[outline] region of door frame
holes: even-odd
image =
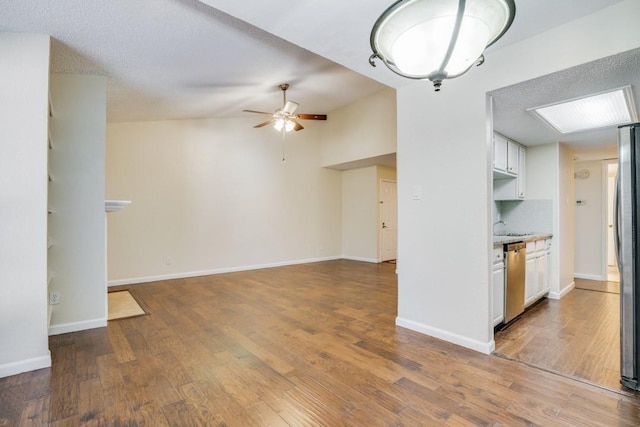
[[[378,263],[384,262],[382,259],[383,249],[382,245],[383,245],[382,231],[381,227],[382,221],[382,212],[383,208],[382,199],[382,184],[383,182],[396,184],[396,226],[397,228],[397,180],[383,178],[379,179],[378,186],[378,206],[379,204],[378,213],[377,229],[378,235]],[[396,228],[396,259],[397,261],[397,230]]]
[[[602,258],[601,260],[603,280],[608,281],[608,264],[609,242],[608,234],[609,234],[608,222],[609,220],[608,211],[609,191],[608,187],[609,173],[609,165],[618,163],[618,159],[604,159],[602,162],[602,220]]]

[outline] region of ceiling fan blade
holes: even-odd
[[[260,111],[250,110],[241,110],[244,112],[255,113],[260,114],[273,115],[273,113],[264,112]]]
[[[323,114],[297,114],[297,118],[303,120],[327,120],[327,115]]]
[[[294,126],[293,130],[295,131],[299,131],[305,128],[298,122],[296,120],[290,119],[294,124]]]
[[[254,126],[254,128],[260,128],[266,126],[275,122],[276,120],[276,118],[272,118],[272,119],[266,121]]]
[[[288,114],[291,114],[298,108],[299,104],[291,101],[287,101],[282,111]]]

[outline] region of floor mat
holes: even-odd
[[[148,314],[138,303],[129,292],[125,290],[126,291],[108,292],[108,320],[114,320],[139,316]]]

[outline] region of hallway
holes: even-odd
[[[620,354],[619,283],[575,279],[576,288],[560,301],[544,299],[525,313],[521,318],[508,328],[495,334],[496,353],[521,361],[540,368],[616,390],[626,390],[619,385]]]

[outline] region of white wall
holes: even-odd
[[[396,95],[394,89],[386,89],[329,113],[327,125],[322,131],[322,166],[331,166],[349,162],[388,154],[396,152]]]
[[[109,124],[107,128],[107,198],[133,200],[128,208],[108,216],[108,284],[130,283],[314,260],[335,258],[341,256],[342,214],[342,172],[321,167],[319,130],[330,122],[308,122],[302,132],[286,134],[286,162],[282,163],[282,145],[279,133],[270,128],[254,129],[255,119],[214,119]]]
[[[47,142],[50,38],[44,35],[12,34],[2,33],[0,37],[0,144],[2,151],[0,158],[0,287],[2,295],[0,302],[0,378],[26,371],[50,366],[51,360],[48,349],[47,324]]]
[[[378,180],[377,165],[369,167],[342,171],[342,253],[344,258],[372,262],[378,262],[378,219],[379,215],[378,192]]]
[[[494,345],[489,313],[491,229],[491,194],[490,147],[487,129],[486,92],[640,46],[640,11],[635,0],[627,0],[596,13],[523,41],[488,54],[484,65],[455,80],[445,81],[441,92],[434,93],[429,83],[417,82],[398,90],[398,115],[399,245],[399,296],[397,324],[484,352],[492,352]],[[414,186],[422,187],[422,200],[411,200]],[[573,261],[568,255],[560,259],[573,270]],[[563,283],[567,280],[563,264],[558,275]],[[560,251],[571,245],[565,241],[569,231],[560,244]],[[561,198],[570,190],[566,184],[559,192]],[[561,153],[561,175],[566,170]],[[569,211],[571,207],[562,207],[561,211]]]
[[[591,173],[587,179],[575,179],[575,200],[587,201],[585,205],[575,205],[575,259],[574,276],[587,279],[598,280],[606,280],[606,272],[603,265],[604,231],[606,219],[603,215],[604,196],[603,181],[603,161],[598,161],[575,162],[575,171],[587,170]]]
[[[49,269],[53,277],[49,290],[60,292],[60,304],[53,306],[53,312],[49,333],[56,334],[106,326],[105,217],[104,207],[105,191],[106,78],[98,76],[51,74],[51,98],[54,113],[50,123],[52,147],[48,155],[52,180],[49,186],[49,204],[53,211],[49,216],[49,236],[53,244],[49,251]]]
[[[560,220],[559,197],[560,168],[559,145],[558,143],[549,144],[527,147],[527,198],[536,199],[552,200],[552,231],[553,236],[551,256],[550,290],[549,297],[554,298],[560,298],[559,265],[560,256],[559,251]]]
[[[575,188],[573,152],[568,147],[563,144],[559,144],[559,227],[558,238],[555,239],[559,256],[558,263],[559,296],[562,296],[574,288],[574,282],[573,278],[574,272],[575,234]],[[549,294],[553,294],[552,288]]]

